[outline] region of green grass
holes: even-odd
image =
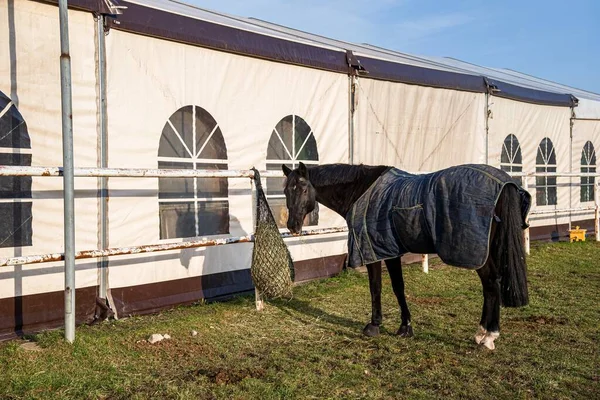
[[[394,335],[399,325],[398,309],[386,273],[383,296],[384,324],[381,337],[364,338],[360,331],[371,316],[367,277],[353,270],[338,277],[296,287],[293,301],[270,301],[263,312],[255,312],[253,297],[241,297],[229,302],[185,307],[151,316],[129,318],[92,327],[79,326],[75,343],[70,345],[62,341],[62,331],[46,332],[33,337],[43,351],[34,352],[21,349],[22,339],[0,344],[0,398],[155,399],[222,399],[456,398],[505,398],[592,399],[600,394],[600,243],[579,243],[537,244],[529,259],[530,305],[520,309],[502,309],[502,334],[493,353],[475,345],[472,338],[479,320],[482,301],[480,282],[475,273],[434,263],[428,275],[422,273],[418,265],[406,266],[405,277],[415,332],[415,338],[403,339]],[[153,345],[144,341],[151,333],[169,333],[173,338]],[[199,333],[194,338],[190,333],[193,329]]]

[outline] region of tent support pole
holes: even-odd
[[[105,31],[104,27],[105,19],[104,15],[99,14],[97,18],[97,42],[98,59],[99,111],[99,168],[108,168],[107,110],[106,97]],[[98,177],[100,190],[99,207],[100,230],[99,235],[99,248],[104,249],[109,247],[108,236],[108,177]],[[103,299],[108,299],[108,258],[105,257],[100,259],[98,263],[99,273],[99,297]]]
[[[75,240],[74,217],[74,173],[73,150],[72,105],[72,99],[71,64],[69,48],[68,17],[68,7],[67,0],[59,0],[60,42],[61,51],[60,64],[62,119],[63,165],[64,222],[65,277],[65,339],[72,344],[75,338]]]
[[[349,134],[348,151],[348,164],[354,164],[354,134],[355,126],[354,122],[356,99],[356,85],[357,87],[356,79],[356,75],[352,74],[349,77],[349,101],[348,108],[349,106],[348,129]]]
[[[570,129],[569,150],[569,163],[570,161],[569,169],[569,173],[573,173],[573,132],[575,113],[574,107],[571,107]],[[573,208],[573,178],[569,176],[569,208]],[[571,230],[572,228],[572,212],[569,212],[569,218],[568,229]]]

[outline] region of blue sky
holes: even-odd
[[[258,18],[302,30],[338,39],[359,43],[367,43],[408,53],[432,56],[449,56],[480,65],[501,68],[508,68],[600,94],[600,0],[559,1],[555,0],[371,0],[185,0],[201,7],[241,16]]]

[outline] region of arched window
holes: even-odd
[[[159,178],[160,239],[164,239],[203,236],[229,233],[228,178]],[[159,145],[158,158],[158,167],[162,169],[227,169],[227,150],[222,133],[216,121],[207,111],[197,106],[185,106],[174,113],[168,120],[163,129]]]
[[[536,203],[538,206],[545,205],[557,205],[557,177],[536,177]],[[556,172],[556,158],[554,146],[549,138],[544,138],[539,144],[536,160],[536,172],[547,173]]]
[[[510,133],[505,139],[503,145],[501,156],[501,170],[505,171],[509,173],[514,172],[522,172],[522,155],[520,145],[518,140],[516,136]],[[522,177],[513,177],[514,181],[521,185],[522,185]]]
[[[281,170],[281,165],[285,164],[292,169],[298,167],[300,161],[308,165],[318,165],[318,155],[317,144],[311,128],[302,117],[294,115],[288,115],[278,122],[273,130],[268,144],[266,166],[268,170]],[[267,178],[267,197],[275,218],[279,227],[285,227],[287,220],[287,210],[283,188],[283,178]],[[304,225],[318,225],[318,204],[314,211],[307,215]]]
[[[581,173],[596,173],[596,156],[594,147],[591,141],[587,141],[583,148],[581,158]],[[580,202],[585,202],[594,201],[595,181],[595,177],[581,177],[580,198]]]
[[[32,177],[0,177],[0,247],[19,247],[32,245],[32,195],[31,191]],[[7,96],[0,92],[0,165],[19,166],[31,166],[31,145],[26,123],[17,108]]]

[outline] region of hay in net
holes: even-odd
[[[294,275],[292,258],[278,228],[269,206],[261,184],[259,172],[253,167],[256,190],[256,222],[254,244],[252,258],[251,273],[254,284],[259,293],[265,298],[291,297]]]

